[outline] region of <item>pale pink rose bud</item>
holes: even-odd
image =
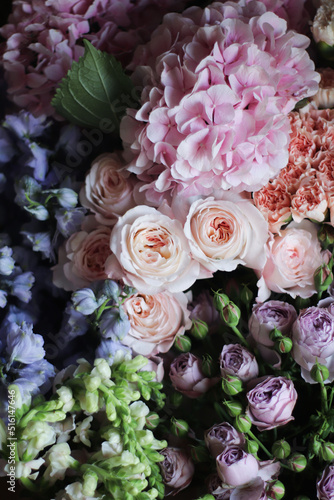
[[[246,382],[258,376],[259,368],[255,356],[245,348],[239,344],[228,344],[223,347],[219,360],[220,362],[220,369],[222,377],[228,374],[234,375],[240,378],[241,381]]]
[[[80,192],[80,201],[83,206],[90,209],[95,215],[96,220],[101,224],[110,225],[115,224],[119,216],[124,215],[124,213],[135,205],[132,195],[133,187],[134,182],[128,171],[124,169],[118,156],[114,153],[105,153],[96,158],[85,178],[85,183]]]
[[[202,371],[202,364],[200,359],[188,352],[180,355],[171,363],[169,375],[174,388],[183,394],[190,398],[197,398],[209,390],[209,388],[219,379],[214,379],[206,378]]]
[[[194,472],[194,465],[189,455],[183,449],[171,447],[167,447],[159,453],[165,457],[164,461],[159,463],[163,479],[166,486],[180,491],[187,487],[191,482]]]
[[[166,353],[172,346],[176,336],[183,335],[185,331],[191,327],[190,312],[187,308],[187,296],[181,292],[174,295],[168,292],[161,292],[154,295],[135,294],[131,296],[124,301],[123,307],[130,321],[130,329],[126,337],[122,340],[123,344],[131,347],[134,352],[146,356],[152,356],[159,353]]]
[[[205,443],[213,457],[217,457],[221,453],[228,447],[233,445],[242,446],[244,445],[245,441],[243,434],[237,431],[232,425],[227,422],[222,423],[213,425],[210,429],[206,431],[204,435]]]
[[[246,394],[248,401],[248,406],[246,412],[252,423],[260,430],[267,430],[284,425],[293,420],[292,413],[297,400],[297,393],[291,380],[284,377],[267,377]]]
[[[240,446],[233,446],[229,447],[219,455],[216,458],[217,473],[223,482],[231,486],[240,486],[254,480],[258,476],[259,468],[259,463],[254,456],[245,452]]]

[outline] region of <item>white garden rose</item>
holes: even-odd
[[[187,308],[187,296],[183,293],[176,294],[175,296],[168,292],[161,292],[154,295],[136,294],[131,296],[124,301],[123,307],[128,316],[131,325],[128,333],[122,341],[122,343],[132,348],[135,353],[147,356],[152,356],[159,353],[165,353],[171,348],[174,342],[176,335],[183,335],[185,331],[191,327],[190,312]]]
[[[101,224],[114,225],[118,218],[135,205],[132,194],[133,188],[133,181],[128,171],[124,170],[119,159],[116,154],[106,153],[96,158],[85,178],[85,183],[80,192],[80,201],[83,206],[90,209],[95,215],[96,220]]]
[[[218,200],[211,197],[204,200],[200,199],[193,202],[190,207],[184,228],[185,235],[188,239],[193,256],[206,269],[213,272],[218,270],[225,271],[232,271],[240,264],[255,269],[261,269],[265,261],[265,246],[268,235],[268,225],[260,211],[254,206],[251,200]]]
[[[133,286],[141,293],[153,294],[166,290],[175,293],[183,291],[190,287],[198,278],[200,273],[200,267],[198,262],[194,261],[191,255],[189,245],[180,222],[172,219],[154,208],[146,206],[139,206],[130,210],[118,220],[111,233],[110,247],[113,253],[106,263],[106,271],[110,279],[122,278],[126,284]]]

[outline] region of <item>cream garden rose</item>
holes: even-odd
[[[268,235],[268,225],[260,211],[254,206],[251,200],[218,200],[211,197],[204,200],[197,200],[191,204],[184,228],[194,258],[199,261],[204,268],[212,272],[219,270],[224,271],[232,271],[240,264],[255,269],[261,269],[265,261],[265,246]]]
[[[166,290],[175,293],[183,291],[190,287],[200,276],[200,265],[192,258],[188,242],[180,222],[172,219],[155,208],[144,206],[137,206],[129,211],[118,220],[111,233],[110,247],[113,253],[107,263],[107,273],[110,278],[122,278],[126,284],[134,286],[140,293],[153,294]]]
[[[135,205],[132,194],[133,190],[133,183],[129,172],[123,169],[120,161],[115,153],[105,153],[96,158],[86,176],[84,185],[80,192],[80,201],[83,206],[90,209],[95,215],[96,220],[101,224],[114,225],[118,218]]]
[[[176,335],[182,335],[185,331],[191,327],[190,313],[187,309],[187,298],[185,294],[181,293],[174,295],[168,292],[162,292],[154,295],[135,294],[124,301],[123,307],[128,316],[131,326],[129,331],[122,343],[132,348],[135,353],[150,357],[160,353],[165,353],[172,347]]]

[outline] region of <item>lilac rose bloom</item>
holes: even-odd
[[[206,431],[204,437],[206,446],[207,446],[212,456],[215,457],[224,451],[226,447],[234,445],[243,446],[245,442],[245,439],[242,433],[238,432],[232,425],[227,422],[222,423],[213,425],[211,428]]]
[[[334,465],[328,465],[324,470],[320,479],[317,483],[317,498],[320,500],[334,500]]]
[[[165,457],[163,461],[159,464],[165,485],[174,490],[181,491],[189,485],[192,479],[194,472],[194,465],[190,457],[183,449],[171,447],[167,447],[159,453]]]
[[[252,481],[258,476],[259,468],[259,462],[252,454],[245,452],[240,446],[231,446],[216,457],[217,472],[222,481],[228,485],[233,486],[239,486],[243,484],[246,484]]]
[[[258,343],[268,347],[273,347],[274,343],[269,336],[270,333],[275,327],[282,332],[283,336],[289,336],[293,324],[297,317],[296,309],[291,305],[285,302],[274,300],[270,300],[261,304],[257,305],[253,308],[252,314],[249,320],[249,330],[254,340]]]
[[[326,309],[318,307],[310,307],[301,312],[293,327],[292,339],[293,343],[292,355],[295,360],[301,367],[301,374],[305,381],[312,383],[317,383],[310,377],[310,372],[313,366],[317,361],[327,367],[329,371],[329,377],[324,383],[331,383],[334,379],[334,316]]]
[[[194,399],[199,397],[206,392],[207,392],[212,385],[217,382],[217,379],[206,378],[202,371],[202,361],[191,353],[184,353],[179,356],[171,363],[169,375],[173,386],[175,389],[188,397]]]
[[[251,390],[246,394],[248,401],[248,405],[246,413],[252,422],[260,431],[273,429],[273,428],[284,425],[293,420],[292,413],[297,400],[297,393],[291,380],[281,376],[282,377],[268,377],[261,381]]]
[[[220,355],[220,370],[223,378],[227,374],[238,376],[244,383],[258,376],[259,371],[258,364],[254,355],[245,348],[239,344],[229,344],[224,346]]]

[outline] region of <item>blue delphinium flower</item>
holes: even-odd
[[[119,342],[115,342],[111,340],[102,340],[95,352],[95,358],[102,358],[106,360],[110,366],[116,361],[117,362],[123,359],[131,359],[132,355],[132,351],[131,348],[125,346]]]
[[[8,328],[7,333],[7,341],[6,352],[9,356],[9,360],[7,364],[10,367],[14,361],[17,361],[26,364],[30,364],[43,359],[45,352],[43,347],[44,343],[44,339],[41,335],[33,333],[33,325],[23,322],[19,325],[13,322]]]

